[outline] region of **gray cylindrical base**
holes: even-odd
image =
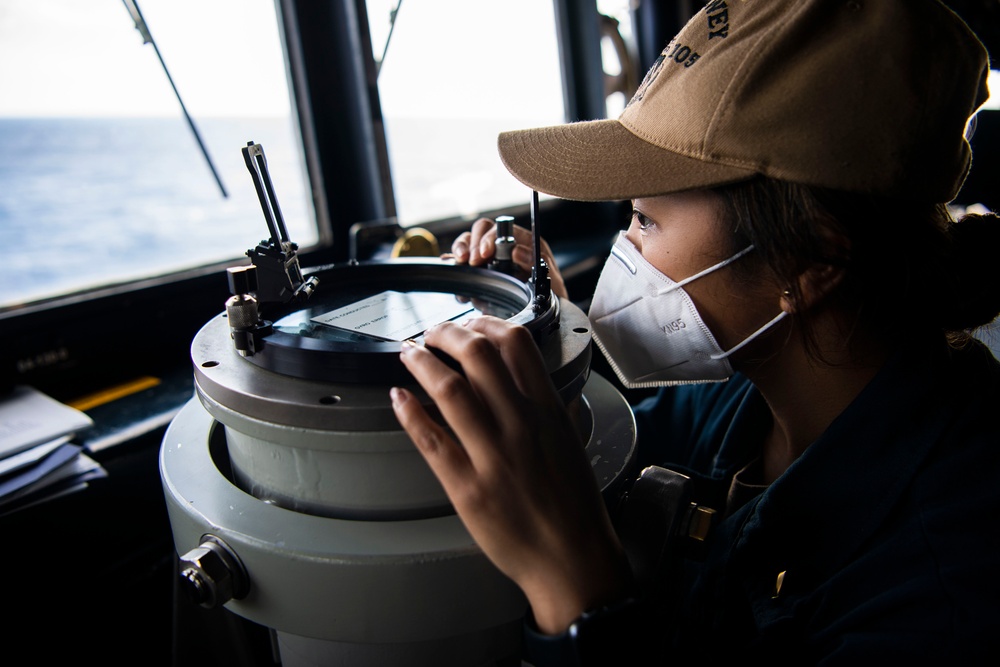
[[[277,635],[282,667],[381,667],[388,665],[411,667],[518,667],[522,664],[519,656],[521,625],[519,621],[480,632],[433,641],[386,644],[363,644],[314,639],[278,631]]]

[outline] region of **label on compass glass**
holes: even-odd
[[[401,342],[419,335],[436,324],[458,318],[474,310],[472,303],[459,302],[454,294],[431,292],[399,292],[389,290],[372,296],[321,315],[311,318],[317,323],[362,334],[383,340]]]

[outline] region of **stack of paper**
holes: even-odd
[[[30,387],[18,386],[11,393],[0,398],[0,514],[83,488],[92,480],[107,475],[101,466],[83,452],[82,446],[72,443],[72,437],[92,425],[91,419],[83,413],[61,403]]]

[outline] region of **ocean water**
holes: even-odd
[[[292,240],[304,247],[317,241],[316,222],[294,129],[289,119],[198,119],[198,128],[230,197],[224,199],[183,117],[171,118],[100,118],[0,119],[0,232],[10,250],[0,266],[0,308],[91,288],[165,274],[241,256],[269,234],[241,150],[250,140],[263,145],[278,200]],[[528,204],[531,192],[508,173],[497,155],[496,138],[501,130],[545,124],[542,119],[389,119],[386,124],[398,221],[404,225],[460,215],[472,221],[483,211]]]
[[[0,119],[0,230],[6,250],[0,269],[0,308],[88,288],[165,274],[209,263],[239,257],[269,235],[241,150],[250,140],[263,145],[276,195],[292,240],[304,246],[316,242],[317,234],[302,163],[289,119],[201,119],[197,126],[229,195],[224,198],[184,118]]]
[[[224,199],[184,119],[180,118],[0,119],[0,233],[4,250],[0,268],[0,310],[62,294],[180,271],[209,263],[239,258],[269,234],[241,150],[249,140],[263,145],[278,200],[292,240],[305,247],[317,241],[315,220],[293,127],[289,119],[200,119],[197,125],[230,196]],[[473,219],[479,211],[526,203],[529,192],[503,169],[496,155],[496,132],[506,128],[539,124],[532,121],[441,120],[398,120],[387,123],[397,204],[402,224],[460,213]],[[999,321],[977,333],[1000,356],[1000,325]]]

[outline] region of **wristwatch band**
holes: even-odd
[[[635,598],[629,598],[617,603],[585,612],[571,624],[565,632],[555,635],[547,635],[538,630],[530,613],[525,619],[523,634],[523,659],[535,667],[579,667],[634,664],[633,660],[641,650],[639,643],[642,637],[649,637],[643,629],[650,619],[647,610],[648,602]]]

